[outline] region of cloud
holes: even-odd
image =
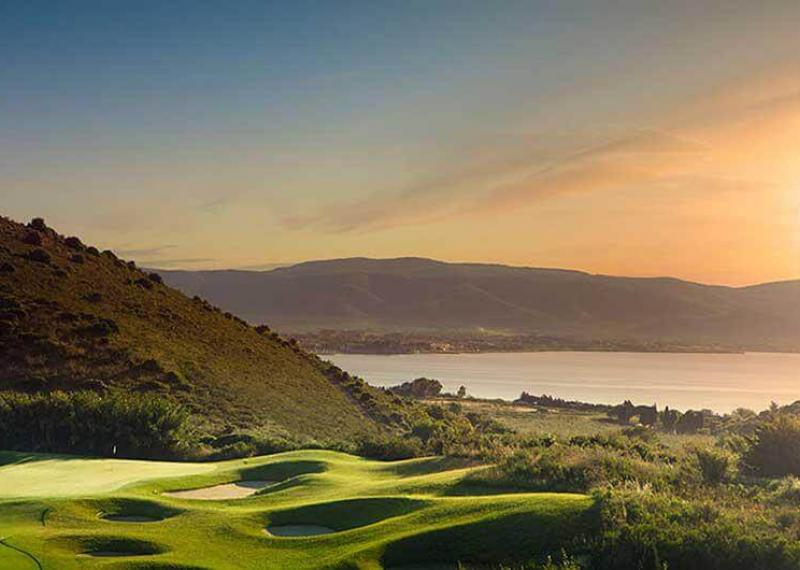
[[[173,259],[154,259],[142,260],[140,264],[146,264],[146,266],[153,268],[166,268],[188,264],[203,264],[216,262],[217,260],[213,258],[175,258]]]
[[[206,213],[218,213],[224,210],[233,201],[234,197],[230,195],[226,195],[202,203],[197,206],[197,210]]]
[[[178,247],[176,244],[166,244],[147,248],[121,249],[115,249],[116,253],[121,256],[132,257],[150,257]]]
[[[638,130],[622,136],[610,137],[598,144],[565,151],[556,151],[540,143],[533,150],[521,141],[519,147],[506,149],[504,156],[481,160],[479,156],[439,176],[417,182],[392,194],[374,194],[364,199],[331,207],[311,215],[283,218],[284,225],[290,229],[315,229],[332,233],[375,231],[405,225],[430,223],[466,213],[500,209],[503,205],[517,203],[535,195],[539,198],[591,188],[603,188],[646,179],[653,175],[645,168],[667,160],[675,160],[705,152],[705,146],[698,142],[656,130]]]

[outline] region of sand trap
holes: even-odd
[[[136,523],[142,523],[157,522],[164,519],[141,515],[133,515],[111,514],[105,514],[100,517],[104,520],[115,522]]]
[[[276,483],[278,481],[254,480],[249,480],[203,488],[183,491],[167,492],[165,495],[178,498],[200,500],[221,500],[246,498],[255,494],[260,490]]]
[[[274,536],[283,537],[297,537],[316,536],[334,533],[336,531],[328,527],[313,525],[284,525],[280,526],[272,526],[267,528],[267,531]]]

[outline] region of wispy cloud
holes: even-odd
[[[304,216],[287,217],[282,221],[288,229],[307,229],[330,233],[373,232],[404,226],[425,224],[466,216],[497,215],[564,196],[577,194],[596,195],[617,190],[664,191],[680,187],[710,193],[722,188],[755,191],[772,184],[793,167],[785,152],[800,142],[800,70],[779,65],[758,77],[742,77],[676,105],[671,112],[652,118],[652,125],[670,125],[666,128],[640,128],[618,129],[604,137],[578,135],[567,149],[556,135],[539,136],[534,147],[530,137],[507,146],[488,160],[468,150],[437,176],[423,179],[392,192],[385,189],[360,200],[334,204]]]
[[[173,259],[155,259],[141,260],[141,263],[153,268],[168,268],[177,266],[212,263],[218,260],[211,258],[175,258]]]
[[[118,255],[130,257],[145,257],[145,258],[154,256],[175,248],[179,246],[173,244],[165,244],[163,245],[140,248],[119,248],[115,250]]]
[[[600,143],[582,148],[556,151],[542,144],[532,150],[522,145],[507,150],[503,156],[481,161],[478,156],[441,175],[417,182],[392,194],[375,194],[365,199],[335,206],[310,215],[284,218],[284,224],[291,229],[316,229],[333,233],[380,230],[398,226],[428,223],[471,212],[496,210],[533,197],[540,198],[592,188],[600,189],[647,179],[658,174],[658,164],[676,160],[706,151],[704,145],[696,141],[654,130],[639,130],[609,138]]]

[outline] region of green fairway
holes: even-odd
[[[523,560],[559,549],[593,526],[592,500],[584,495],[504,492],[470,485],[468,476],[479,467],[467,467],[452,460],[429,458],[395,462],[378,462],[334,452],[302,451],[242,460],[204,464],[85,459],[71,457],[0,454],[0,569],[130,568],[134,569],[169,568],[352,568],[375,569],[437,563]],[[168,496],[163,492],[204,487],[244,480],[271,482],[249,498],[217,500],[184,499]]]

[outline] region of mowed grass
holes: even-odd
[[[85,459],[68,457],[0,454],[0,569],[38,569],[105,568],[122,569],[185,568],[227,569],[232,568],[350,568],[373,569],[465,562],[519,561],[554,552],[595,528],[592,498],[578,494],[512,493],[472,486],[469,475],[482,468],[443,458],[427,458],[395,462],[379,462],[328,451],[300,451],[250,459],[204,464]],[[241,480],[263,480],[276,482],[250,498],[218,501],[179,499],[163,494],[168,491],[203,487]],[[334,532],[312,537],[280,537],[269,534],[268,526],[322,526]],[[106,520],[103,515],[134,516],[149,522],[122,522]]]

